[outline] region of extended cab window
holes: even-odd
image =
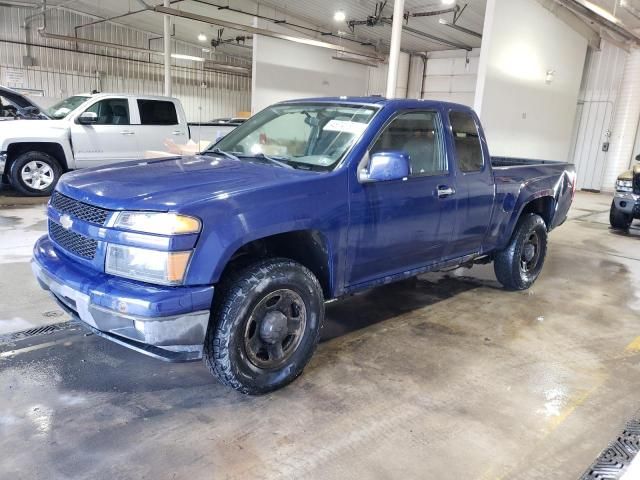
[[[462,112],[452,111],[449,115],[451,125],[457,160],[460,171],[465,172],[476,172],[482,170],[483,164],[483,157],[478,130],[472,115],[467,112]]]
[[[391,121],[376,141],[369,154],[385,151],[400,151],[409,154],[412,176],[435,175],[445,173],[448,169],[446,160],[441,147],[441,136],[437,112],[429,111],[422,111],[418,112],[409,112],[401,114]]]
[[[97,119],[96,124],[101,125],[127,125],[130,123],[128,101],[126,98],[113,98],[99,101],[88,108],[85,112],[93,112],[97,114]]]
[[[176,109],[174,103],[169,101],[147,100],[137,100],[142,125],[175,125],[179,124]]]

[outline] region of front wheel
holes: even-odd
[[[546,255],[547,245],[547,231],[545,221],[537,214],[528,214],[520,219],[508,246],[495,254],[494,263],[494,271],[499,282],[508,290],[523,290],[529,288],[535,281],[541,272]]]
[[[62,173],[62,169],[56,159],[50,155],[46,153],[38,151],[29,151],[18,156],[11,164],[9,172],[9,179],[12,186],[22,194],[30,196],[43,196],[50,195],[54,188]]]
[[[610,210],[610,224],[612,228],[620,230],[627,231],[630,227],[633,220],[633,216],[625,213],[617,209],[614,202],[612,202]]]
[[[218,299],[215,303],[204,349],[204,361],[208,368],[222,383],[246,394],[263,394],[285,386],[301,374],[316,348],[324,315],[324,302],[322,289],[314,274],[301,264],[288,259],[278,258],[257,262],[233,274],[220,285]]]

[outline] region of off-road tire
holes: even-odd
[[[508,290],[525,290],[533,284],[541,272],[546,255],[547,245],[547,229],[544,221],[539,215],[531,213],[520,218],[508,246],[494,254],[494,271],[499,282]],[[535,265],[530,271],[523,270],[522,263],[523,251],[528,240],[534,233],[539,239],[539,256]]]
[[[52,156],[44,152],[38,151],[29,151],[21,154],[11,162],[8,174],[9,180],[14,189],[26,196],[47,196],[52,193],[59,179],[63,172],[61,167],[57,160]],[[30,187],[23,179],[21,174],[22,168],[31,162],[38,162],[48,165],[53,174],[52,183],[43,189],[35,189]]]
[[[210,372],[218,378],[220,382],[244,394],[257,395],[267,393],[287,385],[299,376],[312,356],[317,346],[324,317],[324,300],[322,288],[313,273],[301,264],[287,258],[273,258],[256,262],[229,274],[222,281],[216,290],[212,314],[204,346],[204,361]],[[254,309],[266,296],[282,289],[289,289],[298,294],[304,303],[306,315],[306,324],[299,344],[283,366],[273,369],[264,369],[257,366],[252,362],[245,348],[245,330]]]
[[[612,202],[610,210],[610,214],[609,218],[611,227],[614,229],[626,231],[629,229],[633,220],[633,216],[617,209],[614,202]]]

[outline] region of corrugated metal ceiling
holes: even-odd
[[[373,15],[377,1],[371,0],[266,0],[257,2],[253,0],[186,0],[173,3],[172,7],[247,24],[253,23],[251,16],[238,14],[218,7],[227,6],[246,12],[261,14],[295,23],[309,24],[323,31],[339,32],[345,39],[311,34],[318,38],[336,43],[353,44],[345,38],[355,39],[374,44],[383,52],[387,52],[390,35],[390,25],[356,26],[352,33],[345,22],[334,22],[333,15],[338,9],[345,12],[348,20],[365,20],[369,15]],[[108,1],[90,0],[49,0],[49,5],[63,4],[68,8],[105,18],[123,14],[142,9],[142,3],[136,0],[112,0]],[[408,26],[416,30],[428,33],[453,43],[473,47],[480,46],[481,39],[438,23],[439,16],[409,18]],[[487,0],[456,0],[459,7],[466,7],[457,24],[481,34]],[[176,38],[197,44],[197,34],[203,32],[209,39],[217,37],[218,27],[175,18]],[[407,51],[419,52],[451,49],[451,46],[405,31],[402,38],[402,48]],[[117,19],[118,23],[160,33],[162,29],[161,15],[151,12],[143,12]],[[438,10],[443,8],[442,0],[405,0],[405,10],[411,13]],[[250,56],[250,49],[233,46],[224,46],[219,49],[235,55]],[[234,38],[245,33],[225,28],[222,38]],[[393,0],[389,0],[383,12],[383,16],[392,16]],[[161,4],[161,0],[146,0],[147,5]],[[448,20],[452,20],[452,13],[442,16]],[[309,34],[308,29],[298,31]],[[32,3],[41,3],[36,0],[28,0]],[[274,24],[267,23],[267,28]]]

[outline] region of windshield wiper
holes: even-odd
[[[263,159],[284,168],[289,168],[291,169],[296,168],[286,162],[273,157],[267,156],[262,153],[256,153],[258,154],[250,155],[240,154],[239,157],[251,158]],[[235,160],[240,160],[238,156],[226,151],[221,150],[221,149],[217,147],[213,149],[205,151],[204,153],[210,153],[222,155],[228,158]]]
[[[224,151],[219,148],[213,148],[215,149],[205,151],[204,153],[212,153],[222,155],[233,160],[239,161],[240,159],[236,156],[231,153]]]
[[[264,159],[271,162],[284,168],[288,168],[292,169],[294,168],[291,164],[287,163],[285,163],[286,161],[284,158],[281,160],[275,158],[270,156],[268,156],[263,153],[258,153],[250,157],[262,159]]]

